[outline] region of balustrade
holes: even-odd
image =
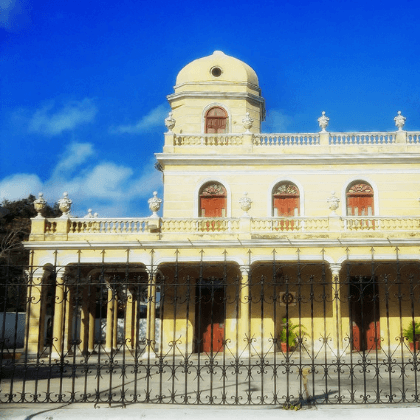
[[[148,231],[148,224],[149,222],[147,218],[137,219],[122,218],[120,219],[115,218],[75,219],[71,219],[69,234],[70,233],[102,233],[100,234],[109,233],[129,234],[132,233],[143,233]]]
[[[85,234],[144,234],[150,232],[150,218],[97,218],[85,219],[71,218],[68,233],[72,235]],[[265,218],[250,218],[250,233],[313,232],[326,232],[337,229],[331,225],[331,218],[327,217],[269,217]],[[241,218],[166,218],[160,220],[160,229],[161,234],[180,233],[241,233]],[[420,227],[420,217],[391,217],[369,216],[349,216],[337,218],[340,227],[340,231],[418,231]],[[49,235],[59,234],[56,219],[46,219],[45,233]]]
[[[388,144],[395,143],[395,133],[385,132],[357,132],[335,133],[330,132],[329,135],[329,143],[332,145],[351,145],[384,144]]]
[[[242,134],[182,134],[174,136],[174,146],[238,146],[242,145]]]
[[[420,132],[407,132],[407,143],[412,144],[416,144],[420,143]]]
[[[254,135],[253,144],[256,146],[292,146],[296,145],[299,146],[316,145],[320,144],[320,138],[319,133],[298,133],[294,134],[258,134]]]

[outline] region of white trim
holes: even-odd
[[[229,186],[226,181],[221,178],[217,177],[209,177],[199,182],[196,186],[194,192],[194,196],[193,201],[194,199],[193,212],[193,217],[200,217],[199,212],[199,191],[203,185],[209,182],[217,182],[223,185],[226,190],[227,196],[227,202],[226,217],[231,218],[231,190]]]
[[[162,153],[155,153],[157,161],[173,165],[177,164],[188,165],[212,165],[222,162],[229,165],[248,165],[251,163],[255,165],[286,164],[295,166],[311,164],[320,166],[333,164],[340,165],[366,164],[371,165],[375,163],[400,164],[418,164],[420,160],[420,153],[395,153],[379,154],[371,153],[350,155],[348,154],[289,154],[269,153],[263,154],[251,153],[246,155],[240,154],[224,154],[220,152],[216,154],[188,154],[178,153],[174,154]],[[213,152],[218,149],[208,147],[209,151]]]
[[[201,121],[201,133],[205,135],[205,116],[208,110],[214,107],[219,107],[225,110],[228,116],[228,122],[227,133],[231,133],[232,131],[232,118],[230,110],[223,104],[219,102],[212,102],[205,107],[202,112]]]
[[[372,254],[352,254],[346,255],[338,259],[337,263],[342,264],[347,261],[359,261],[357,260],[364,261],[387,261],[392,262],[397,261],[395,253],[393,256],[388,254],[380,254],[374,253],[372,258]],[[399,253],[398,256],[398,260],[413,261],[413,262],[420,261],[420,258],[418,254],[406,254],[406,255]]]
[[[303,261],[326,262],[330,264],[334,263],[334,259],[325,254],[323,258],[321,254],[313,255],[285,255],[278,253],[280,254],[275,254],[275,258],[274,261],[278,262]],[[269,262],[273,262],[273,257],[272,252],[268,254],[257,254],[251,258],[251,264],[264,261]]]
[[[210,257],[202,256],[204,257],[198,256],[192,256],[184,257],[178,256],[178,258],[172,257],[163,257],[155,261],[155,266],[159,266],[166,263],[172,263],[177,262],[181,263],[200,262],[214,262],[218,263],[229,262],[233,262],[241,266],[245,265],[243,260],[239,257],[235,256],[226,256],[226,258],[222,256],[214,256]]]
[[[298,187],[300,196],[300,205],[299,203],[300,209],[299,208],[300,213],[299,216],[304,217],[305,215],[305,198],[303,186],[301,183],[294,178],[289,176],[284,176],[282,177],[278,177],[276,181],[270,184],[270,187],[268,192],[267,203],[267,217],[273,217],[272,193],[275,185],[284,182],[290,182],[294,184]]]
[[[374,212],[373,216],[380,216],[379,205],[379,190],[375,182],[368,176],[358,176],[354,176],[348,179],[342,188],[341,194],[342,214],[343,218],[347,216],[347,198],[346,193],[349,186],[352,182],[358,181],[367,182],[373,188],[374,192]]]

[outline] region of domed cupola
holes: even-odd
[[[195,60],[184,67],[178,74],[174,93],[168,96],[168,100],[171,106],[176,124],[173,132],[178,133],[241,133],[245,131],[242,121],[245,117],[247,112],[254,121],[251,132],[260,132],[260,124],[265,118],[265,102],[261,95],[257,75],[253,69],[245,63],[220,51],[215,51],[212,55]]]

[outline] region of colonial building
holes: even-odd
[[[300,355],[313,361],[320,357],[342,357],[358,352],[372,354],[410,352],[408,335],[404,332],[420,315],[419,303],[420,187],[420,132],[404,131],[405,118],[399,112],[395,118],[396,132],[328,132],[328,118],[323,111],[312,133],[261,133],[261,124],[265,117],[265,103],[255,71],[243,62],[216,50],[212,55],[192,61],[179,72],[173,92],[167,97],[172,110],[167,119],[163,151],[156,152],[157,166],[163,176],[163,198],[154,197],[149,200],[152,216],[123,218],[71,217],[69,197],[60,199],[63,216],[54,220],[42,217],[43,197],[36,202],[40,214],[32,220],[32,232],[25,246],[31,251],[25,353],[34,357],[62,358],[72,354],[123,354],[128,358],[200,357],[212,358],[216,355],[237,358]],[[162,203],[162,217],[157,214]]]

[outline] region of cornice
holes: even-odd
[[[420,239],[359,238],[335,239],[308,239],[304,240],[300,239],[240,239],[236,238],[231,240],[195,240],[145,241],[136,240],[130,241],[112,242],[74,241],[24,242],[24,248],[31,250],[79,250],[88,249],[92,250],[115,249],[139,249],[190,249],[195,248],[199,249],[212,248],[289,248],[337,248],[358,247],[405,247],[420,246]]]
[[[172,94],[167,96],[168,101],[171,102],[178,99],[191,98],[205,98],[218,99],[222,98],[227,99],[241,99],[239,100],[247,99],[255,101],[259,103],[264,106],[265,100],[263,97],[252,94],[248,92],[210,92],[190,91],[181,92]]]
[[[315,165],[336,164],[349,164],[362,163],[366,164],[381,163],[403,164],[420,163],[420,153],[366,153],[344,154],[266,154],[209,154],[160,153],[155,154],[157,160],[165,164],[178,165],[230,165],[264,165],[275,164],[304,165],[311,164]]]

